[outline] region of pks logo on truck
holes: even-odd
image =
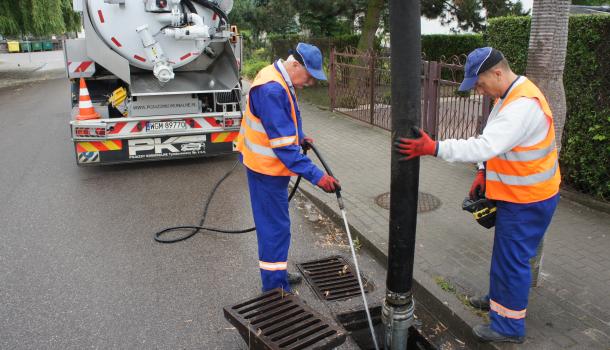
[[[160,158],[180,156],[205,154],[205,149],[206,135],[193,135],[187,136],[161,138],[156,138],[134,139],[128,140],[128,151],[130,159],[155,158]]]

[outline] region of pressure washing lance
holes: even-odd
[[[346,215],[345,205],[340,190],[337,190],[335,193],[342,216],[347,235],[357,277],[360,290],[363,300],[364,308],[375,349],[379,350],[379,348],[375,334],[374,328],[367,301],[359,268],[358,262],[349,225]],[[334,176],[330,168],[326,163],[324,159],[313,145],[309,143],[311,148],[328,174],[333,177]]]
[[[174,243],[183,241],[195,235],[201,231],[207,231],[219,233],[235,234],[239,234],[256,231],[256,227],[253,227],[240,230],[230,230],[205,226],[208,210],[213,198],[221,184],[233,173],[240,161],[238,160],[233,165],[217,182],[213,187],[212,190],[205,203],[202,215],[198,225],[186,225],[169,227],[159,231],[154,234],[154,239],[160,243]],[[342,216],[344,225],[347,235],[360,290],[363,300],[364,307],[375,349],[379,349],[366,297],[351,233],[346,214],[344,202],[339,189],[335,193]],[[311,149],[319,160],[325,170],[330,176],[334,177],[332,171],[316,147],[311,143],[305,141],[304,153],[307,154],[307,149]],[[187,235],[172,239],[164,239],[160,236],[172,231],[181,231],[183,230],[191,230]],[[302,177],[298,176],[287,200],[291,201],[295,194],[299,186]]]

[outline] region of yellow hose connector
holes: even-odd
[[[120,111],[123,115],[123,116],[127,116],[128,112],[127,104],[126,102],[127,96],[127,92],[125,88],[124,87],[120,87],[113,91],[113,92],[111,96],[109,97],[108,102],[115,108]]]

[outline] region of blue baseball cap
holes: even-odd
[[[504,56],[500,51],[490,47],[485,47],[481,48],[477,48],[469,54],[466,61],[464,79],[459,87],[459,91],[466,91],[472,89],[476,84],[479,75],[494,66],[502,60]]]
[[[327,80],[326,76],[323,69],[323,58],[320,50],[315,46],[310,44],[299,42],[296,48],[296,54],[293,53],[293,55],[298,62],[304,65],[309,74],[318,80]]]

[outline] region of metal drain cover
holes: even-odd
[[[250,349],[289,349],[293,350],[304,349],[332,349],[344,343],[346,338],[345,330],[331,324],[321,315],[303,303],[296,295],[288,294],[279,288],[267,292],[257,297],[243,301],[233,306],[224,307],[224,314],[226,319],[235,326]]]
[[[436,209],[440,207],[441,203],[440,199],[428,193],[422,192],[418,192],[418,213],[428,212]],[[377,205],[385,209],[389,210],[390,206],[390,193],[388,192],[380,195],[376,197],[375,201]]]
[[[360,291],[357,277],[351,265],[342,256],[333,256],[331,257],[297,264],[297,266],[318,297],[323,300],[338,300],[350,298],[356,296],[360,296]],[[373,289],[364,277],[362,279],[366,294]]]

